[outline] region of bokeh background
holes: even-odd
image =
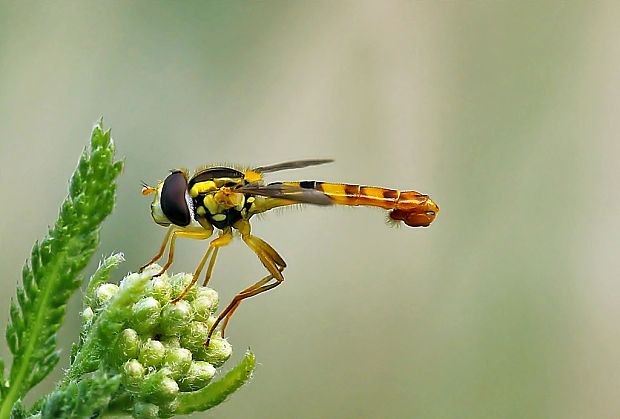
[[[54,221],[70,175],[95,121],[102,115],[126,161],[115,211],[105,224],[98,257],[121,249],[128,258],[121,271],[132,271],[153,255],[165,233],[149,217],[149,200],[139,195],[140,181],[156,182],[170,169],[225,161],[250,166],[303,158],[335,158],[336,164],[280,174],[272,180],[332,180],[419,190],[432,195],[443,210],[430,229],[386,228],[382,211],[360,208],[310,208],[273,213],[254,223],[254,232],[275,246],[289,263],[286,285],[243,305],[228,329],[236,360],[251,346],[260,363],[253,382],[206,416],[220,418],[611,418],[620,417],[620,229],[619,214],[620,2],[417,2],[368,0],[364,1],[148,2],[0,2],[0,285],[0,305],[5,312],[30,247]],[[263,274],[252,253],[237,242],[221,252],[212,283],[225,301]],[[75,296],[60,338],[67,366],[70,343],[77,337],[79,296]],[[204,249],[201,243],[183,242],[173,269],[191,272]],[[40,394],[52,389],[54,376],[39,387]]]

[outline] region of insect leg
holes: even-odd
[[[208,238],[212,235],[212,231],[202,231],[198,232],[188,231],[182,231],[178,230],[173,232],[171,236],[168,257],[166,262],[159,273],[158,273],[153,277],[162,275],[171,265],[173,261],[175,248],[175,242],[178,237],[192,238],[190,239],[203,240]]]
[[[231,302],[218,317],[216,321],[210,328],[207,341],[204,345],[208,346],[210,338],[221,321],[224,321],[222,332],[223,333],[225,328],[233,314],[243,300],[269,290],[277,286],[284,281],[282,272],[286,266],[285,262],[279,254],[267,243],[258,237],[251,235],[250,223],[244,219],[235,223],[234,227],[239,230],[245,243],[253,250],[270,274],[250,287],[243,290],[233,298]],[[272,280],[276,281],[272,283],[268,283]]]
[[[167,246],[170,237],[172,232],[173,232],[174,228],[172,225],[168,230],[166,234],[163,242],[157,254],[148,262],[140,268],[138,272],[142,272],[145,268],[159,260],[163,255]]]
[[[225,330],[230,319],[243,300],[274,288],[284,282],[277,280],[269,285],[269,281],[275,278],[270,274],[253,285],[237,294],[229,304],[220,314],[209,330],[208,336],[204,347],[208,347],[212,336],[220,322],[224,321],[221,328],[222,337],[224,336]]]
[[[224,330],[228,322],[228,320],[233,313],[240,304],[241,300],[237,298],[237,297],[253,291],[261,287],[272,279],[273,279],[273,275],[270,274],[260,280],[251,286],[239,292],[238,294],[220,314],[214,323],[213,331],[222,319],[224,319],[224,322],[222,326],[222,335],[224,334]]]
[[[215,257],[217,254],[219,248],[228,244],[229,244],[233,237],[231,229],[219,235],[219,237],[211,241],[208,248],[194,272],[192,280],[179,295],[170,302],[174,304],[181,300],[194,285],[197,282],[201,272],[210,256],[211,256],[207,274],[209,278],[215,262]]]
[[[215,263],[219,248],[227,244],[230,242],[230,238],[226,243],[220,245],[214,248],[214,251],[209,263],[203,284],[203,286],[207,286],[212,275],[212,273]],[[232,234],[230,237],[231,237],[232,240]]]
[[[261,239],[251,234],[251,229],[249,221],[245,220],[240,220],[233,225],[241,234],[242,239],[259,258],[265,267],[274,277],[276,279],[283,281],[284,279],[281,273],[287,265],[286,263],[273,247]]]
[[[222,336],[224,336],[225,330],[231,317],[244,299],[258,294],[276,287],[276,286],[281,284],[284,281],[277,281],[271,284],[266,285],[272,278],[273,280],[273,275],[268,275],[252,286],[242,291],[240,294],[244,294],[243,298],[241,298],[236,301],[233,300],[225,310],[221,316],[225,318],[224,319],[221,329]]]

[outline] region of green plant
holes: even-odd
[[[159,269],[155,265],[138,274],[129,274],[117,285],[109,283],[113,269],[123,261],[121,253],[105,258],[91,277],[83,297],[82,327],[78,342],[73,346],[70,366],[54,391],[27,408],[22,403],[24,396],[56,367],[60,357],[56,342],[56,334],[65,317],[67,300],[82,284],[81,273],[99,244],[99,227],[114,207],[116,180],[122,169],[122,162],[114,159],[114,147],[109,130],[104,131],[101,120],[93,129],[89,149],[84,150],[70,182],[69,193],[61,207],[58,219],[43,240],[35,244],[22,272],[22,283],[9,309],[10,319],[6,332],[6,339],[13,358],[8,375],[4,375],[4,361],[0,358],[0,418],[87,418],[114,415],[132,415],[138,418],[165,417],[205,410],[220,403],[249,379],[255,365],[254,355],[248,352],[240,363],[216,382],[210,383],[218,367],[228,359],[233,348],[218,335],[206,350],[202,343],[217,304],[217,292],[200,286],[178,304],[170,306],[169,301],[192,277],[186,274],[152,276]]]

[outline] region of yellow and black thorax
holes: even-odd
[[[246,194],[234,191],[234,189],[247,184],[244,173],[231,168],[223,167],[211,167],[197,173],[188,181],[188,189],[194,208],[197,221],[204,217],[212,225],[220,229],[228,228],[243,218],[250,218],[248,213],[252,200]]]

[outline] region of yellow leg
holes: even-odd
[[[243,240],[255,253],[259,258],[265,267],[276,279],[283,280],[281,272],[286,266],[286,263],[273,247],[261,239],[251,234],[251,228],[249,222],[245,220],[241,220],[234,224],[234,226],[241,234]]]
[[[159,273],[153,276],[158,276],[163,274],[171,265],[174,258],[175,246],[176,238],[181,237],[189,238],[197,240],[202,240],[206,239],[210,237],[213,231],[196,232],[188,231],[180,231],[178,230],[173,232],[171,236],[168,257],[166,262]]]
[[[221,329],[222,337],[224,337],[225,330],[230,319],[243,300],[259,294],[274,288],[282,283],[283,281],[276,280],[270,284],[268,282],[274,279],[273,275],[268,275],[250,287],[244,290],[234,297],[227,307],[222,311],[210,329],[205,343],[205,347],[208,347],[212,336],[220,322],[223,321]]]
[[[171,234],[174,230],[174,226],[171,226],[168,230],[166,234],[163,242],[157,254],[148,262],[140,268],[138,272],[142,272],[145,268],[159,260],[163,255],[167,246],[169,238],[170,238]]]
[[[212,275],[212,272],[215,264],[216,258],[220,247],[216,247],[210,260],[209,263],[203,284],[203,288],[207,286]]]
[[[283,281],[284,279],[281,272],[286,266],[285,262],[279,254],[267,243],[254,235],[241,236],[244,241],[256,254],[265,267],[274,277],[276,279]]]
[[[213,255],[210,261],[207,274],[207,282],[214,266],[216,256],[219,248],[230,243],[233,237],[231,229],[224,232],[217,238],[211,241],[208,248],[194,272],[192,280],[186,287],[179,296],[170,301],[174,304],[181,300],[194,285],[197,282],[201,272],[212,253]]]
[[[276,286],[281,284],[283,281],[276,280],[273,284],[268,284],[268,282],[275,278],[270,274],[262,279],[252,286],[247,288],[239,293],[243,297],[236,300],[234,299],[220,315],[224,319],[221,328],[222,337],[224,336],[226,328],[230,319],[243,300],[276,287]],[[216,320],[215,327],[219,321]]]
[[[222,312],[216,321],[214,326],[217,326],[217,324],[223,317],[224,321],[221,328],[222,336],[223,336],[227,325],[230,318],[239,305],[242,300],[238,299],[237,300],[233,299],[226,308]],[[239,295],[244,295],[253,291],[261,287],[272,279],[273,279],[273,275],[270,274],[251,286],[239,292]]]
[[[222,328],[222,336],[231,317],[243,300],[259,294],[274,288],[282,283],[284,279],[282,272],[286,266],[285,262],[279,254],[269,244],[257,237],[250,234],[250,227],[249,222],[242,220],[234,225],[240,232],[244,241],[256,254],[270,274],[253,285],[239,292],[224,310],[220,314],[210,329],[205,346],[208,346],[212,335],[220,322],[224,321]],[[268,283],[272,280],[276,281],[272,283]]]

